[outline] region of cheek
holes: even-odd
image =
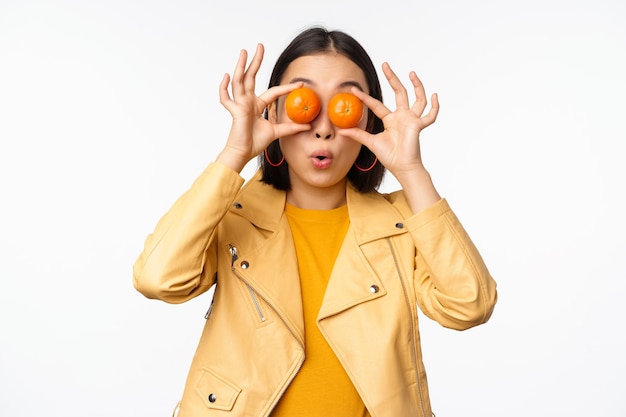
[[[290,156],[294,154],[298,154],[299,143],[302,142],[295,136],[286,136],[278,139],[280,148],[283,154],[288,159],[290,159]]]
[[[347,161],[353,162],[357,157],[360,152],[362,145],[359,143],[351,139],[345,138],[344,141],[345,141],[342,147],[343,148],[342,153]]]

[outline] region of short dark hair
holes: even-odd
[[[334,30],[330,31],[322,27],[312,27],[305,30],[295,37],[278,58],[271,74],[268,88],[279,85],[284,74],[291,62],[300,57],[327,52],[336,52],[348,58],[361,68],[366,78],[370,96],[382,101],[382,91],[376,70],[368,54],[358,41],[351,36],[341,31]],[[374,163],[374,167],[366,172],[352,166],[347,175],[348,180],[358,191],[363,193],[375,190],[381,183],[385,172],[385,168],[371,151],[363,144],[355,163],[366,169]],[[287,162],[274,166],[266,161],[265,156],[261,153],[259,160],[262,172],[261,181],[280,190],[290,190],[291,186]],[[384,130],[382,120],[375,115],[372,111],[368,109],[368,121],[366,130],[371,133],[378,133]],[[282,155],[278,140],[274,140],[267,148],[268,157],[272,161],[281,161]],[[265,115],[267,119],[267,110]]]

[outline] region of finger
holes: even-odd
[[[351,92],[359,98],[366,108],[370,109],[378,118],[382,119],[386,116],[391,113],[391,110],[385,106],[382,102],[374,98],[355,87],[351,88]]]
[[[417,75],[413,70],[409,75],[409,77],[413,85],[416,98],[415,102],[411,108],[418,116],[422,116],[427,104],[426,96],[424,87],[421,81]]]
[[[287,94],[296,89],[303,86],[304,82],[298,82],[294,83],[275,86],[270,88],[257,97],[265,104],[265,108],[271,103],[272,103],[280,97]]]
[[[343,136],[347,137],[365,146],[373,152],[375,153],[374,146],[376,136],[364,130],[357,128],[352,128],[348,129],[340,129],[337,133]]]
[[[247,70],[245,71],[244,80],[244,84],[246,91],[250,92],[250,91],[254,92],[256,80],[256,76],[261,65],[263,59],[264,53],[264,49],[263,45],[259,43],[257,46],[255,53],[252,60],[249,65]]]
[[[431,125],[435,122],[439,112],[440,106],[438,99],[438,94],[434,93],[431,98],[431,108],[427,115],[423,116],[422,119],[424,123],[424,127]]]
[[[227,107],[230,102],[231,104],[232,100],[228,91],[228,86],[230,82],[230,78],[229,74],[225,74],[219,86],[219,96],[220,102],[223,106]]]
[[[244,93],[243,78],[245,73],[245,69],[247,60],[247,52],[245,49],[241,49],[239,57],[232,77],[232,88],[233,96],[236,100],[239,95]]]
[[[389,83],[389,84],[394,92],[395,96],[396,105],[398,109],[408,109],[409,105],[408,94],[406,88],[404,87],[395,73],[391,68],[389,64],[385,62],[383,65],[383,72]]]
[[[270,88],[263,93],[259,96],[263,101],[270,102],[274,101],[275,99],[292,91],[300,87],[305,83],[302,82],[294,82],[296,83],[285,84],[274,86]]]

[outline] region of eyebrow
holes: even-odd
[[[341,83],[340,83],[338,87],[341,88],[349,87],[353,86],[364,92],[365,91],[363,87],[359,82],[353,80],[349,80]],[[301,77],[296,77],[292,79],[291,79],[289,83],[302,82],[306,84],[315,85],[315,83],[311,80],[307,78]]]

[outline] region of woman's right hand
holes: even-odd
[[[219,88],[220,103],[228,110],[232,117],[232,124],[226,145],[216,160],[228,166],[239,173],[249,161],[258,155],[274,140],[282,136],[294,134],[309,129],[310,125],[294,123],[290,121],[286,123],[273,123],[267,120],[263,116],[265,109],[273,107],[278,98],[301,86],[302,83],[283,85],[273,87],[257,97],[255,92],[256,76],[262,62],[264,51],[263,45],[259,44],[252,60],[246,69],[248,51],[242,50],[231,80],[229,74],[225,74]],[[228,88],[230,83],[232,93],[232,98]]]

